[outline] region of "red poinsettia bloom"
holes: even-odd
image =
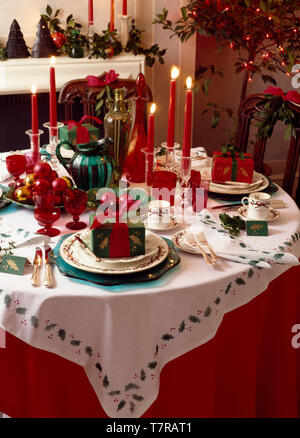
[[[282,98],[284,97],[284,93],[282,89],[279,87],[274,87],[270,86],[265,90],[264,89],[263,94],[268,94],[276,96],[281,96]]]
[[[293,102],[293,103],[300,104],[300,94],[296,91],[288,91],[285,96],[285,100]]]

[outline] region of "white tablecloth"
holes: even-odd
[[[213,266],[206,265],[202,257],[180,252],[181,263],[157,281],[142,284],[102,287],[64,277],[54,267],[55,288],[51,289],[30,287],[31,267],[26,267],[23,277],[0,274],[0,324],[9,332],[32,346],[51,352],[83,366],[105,412],[111,417],[140,417],[158,396],[160,372],[165,364],[186,352],[208,341],[215,335],[225,313],[245,304],[265,290],[270,282],[290,267],[273,264],[272,269],[261,269],[225,260]],[[300,211],[290,197],[281,190],[274,196],[288,203],[288,208],[282,209],[280,219],[269,224],[269,247],[275,250],[280,246],[298,258],[300,254]],[[34,231],[38,228],[31,211],[12,206],[0,211],[2,221]],[[18,249],[32,260],[34,253],[34,246]],[[64,233],[68,232],[64,226],[69,217],[62,216],[57,224]],[[216,202],[209,200],[208,207]],[[169,238],[172,233],[168,232],[164,235]]]

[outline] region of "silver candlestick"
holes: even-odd
[[[120,14],[119,17],[121,21],[121,44],[124,51],[126,47],[129,40],[129,21],[131,17],[130,15],[124,15]]]

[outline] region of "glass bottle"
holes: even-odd
[[[113,143],[109,146],[109,152],[113,159],[115,164],[115,167],[113,183],[116,183],[122,176],[129,146],[132,122],[132,118],[129,112],[127,102],[125,99],[125,92],[123,88],[115,90],[114,102],[110,103],[110,108],[104,118],[104,123],[105,137],[113,139]]]

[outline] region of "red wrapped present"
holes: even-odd
[[[254,164],[251,154],[241,152],[236,150],[232,147],[227,146],[220,151],[216,151],[213,153],[212,176],[212,181],[216,183],[220,182],[222,183],[226,181],[232,181],[248,183],[252,183],[253,180]]]

